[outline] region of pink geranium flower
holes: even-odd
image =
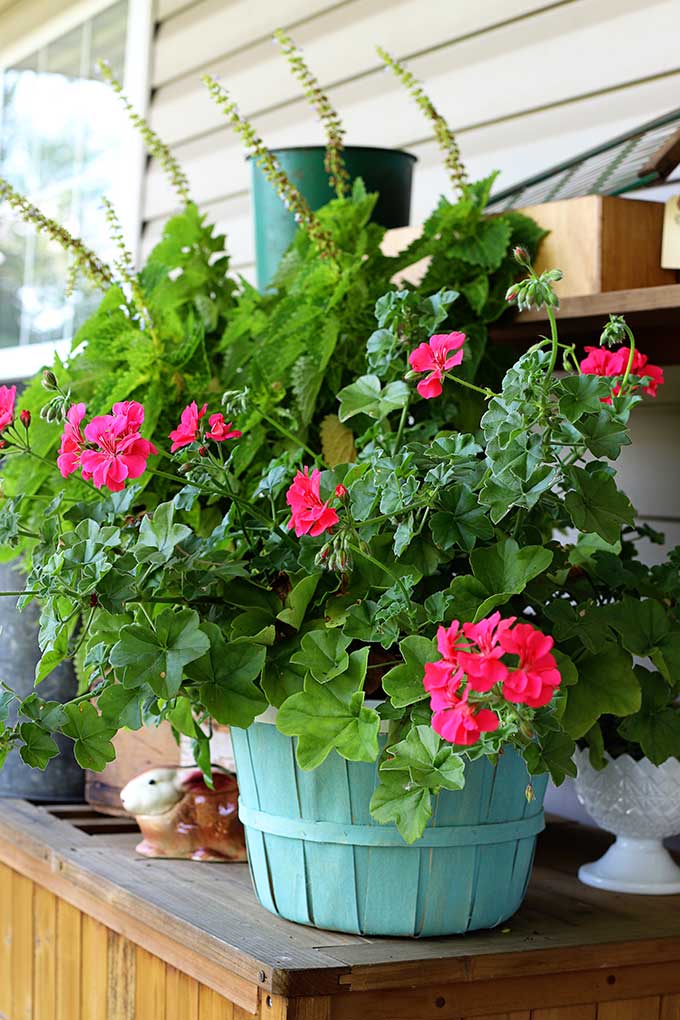
[[[498,729],[499,723],[498,716],[490,709],[482,708],[476,709],[467,703],[467,689],[461,698],[455,699],[451,707],[435,712],[432,719],[432,727],[442,738],[455,745],[468,746],[475,744],[483,732],[492,732]]]
[[[501,637],[515,622],[515,617],[501,619],[499,611],[477,623],[464,623],[463,628],[464,636],[474,645],[474,650],[459,652],[458,663],[465,672],[470,686],[478,692],[488,692],[498,683],[505,680],[508,670],[507,666],[500,661],[505,651],[499,642]]]
[[[113,405],[112,412],[115,417],[125,418],[131,431],[135,432],[139,432],[144,421],[145,412],[143,405],[135,401],[123,401]]]
[[[83,402],[71,406],[67,413],[57,463],[60,472],[65,479],[80,467],[80,458],[85,445],[85,439],[81,427],[81,423],[85,414],[86,406]]]
[[[215,413],[209,417],[210,430],[206,434],[206,438],[218,442],[222,442],[226,440],[239,438],[243,435],[241,431],[233,429],[231,422],[226,423],[224,416],[220,413]]]
[[[433,335],[427,343],[421,343],[410,355],[409,362],[413,371],[428,373],[425,379],[421,380],[417,386],[417,391],[423,398],[428,399],[440,396],[442,392],[442,378],[447,371],[461,364],[463,360],[462,346],[466,338],[465,334],[458,332],[453,332],[449,334],[441,334]],[[457,352],[451,355],[451,351]]]
[[[14,416],[14,409],[16,394],[16,386],[8,387],[3,384],[0,388],[0,432],[13,422]]]
[[[579,363],[582,373],[597,375],[603,377],[620,378],[624,376],[630,356],[630,348],[621,347],[614,351],[598,347],[586,347],[586,357]],[[661,367],[651,364],[647,356],[639,351],[635,350],[631,367],[631,375],[641,378],[650,376],[650,380],[643,388],[643,392],[656,398],[658,386],[664,384],[664,373]],[[612,386],[612,395],[617,396],[621,390],[618,383]],[[603,403],[611,403],[611,397],[602,398]]]
[[[508,672],[503,684],[503,695],[507,701],[525,704],[536,709],[549,703],[562,680],[555,658],[551,652],[554,643],[552,637],[545,635],[530,624],[518,623],[513,629],[504,631],[500,637],[500,642],[505,652],[519,657],[518,668]]]
[[[182,411],[179,426],[169,434],[169,438],[173,441],[171,448],[171,452],[175,452],[179,449],[190,444],[196,440],[199,430],[199,421],[205,414],[207,410],[207,403],[199,410],[195,400]]]
[[[430,695],[431,706],[435,711],[445,707],[450,707],[452,699],[459,687],[463,676],[463,672],[458,665],[458,658],[460,642],[463,637],[459,621],[454,620],[448,629],[440,625],[437,634],[437,645],[442,658],[437,661],[426,663],[423,683],[425,688]]]
[[[151,454],[156,454],[157,450],[153,443],[143,438],[132,426],[138,412],[133,413],[132,421],[126,412],[120,414],[96,416],[85,428],[85,439],[96,448],[85,448],[80,456],[83,477],[87,480],[91,479],[97,489],[105,486],[114,492],[121,491],[124,487],[126,481],[141,476],[146,469],[148,458]]]
[[[289,530],[294,528],[297,537],[307,534],[315,537],[332,528],[339,520],[337,512],[329,505],[329,501],[323,502],[320,496],[320,471],[315,468],[310,476],[308,466],[298,472],[286,495],[286,500],[292,511],[291,518],[288,524]]]

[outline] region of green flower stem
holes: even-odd
[[[621,384],[621,392],[623,392],[631,372],[636,347],[634,335],[629,326],[624,321],[624,327],[630,341],[630,352],[625,372]]]
[[[416,502],[406,506],[402,509],[389,514],[381,514],[363,521],[356,521],[355,523],[357,528],[384,522],[395,518],[402,515],[408,515],[410,512],[419,510],[424,508],[430,510],[429,503],[422,503]]]
[[[487,400],[499,395],[489,388],[483,388],[446,372],[444,377],[453,381],[459,385],[482,394]]]
[[[0,597],[9,597],[32,596],[37,596],[39,593],[36,591],[0,591]]]
[[[550,323],[551,335],[551,352],[550,361],[547,368],[546,373],[545,390],[549,388],[556,365],[559,345],[557,325],[555,314],[550,306],[546,305],[546,311]]]
[[[401,579],[385,566],[376,559],[369,553],[350,543],[347,547],[356,554],[363,557],[367,561],[379,569],[394,581],[401,590],[407,601],[410,601],[410,594],[404,585]]]
[[[268,415],[265,411],[259,410],[257,411],[265,421],[266,421],[282,435],[290,440],[299,446],[316,461],[320,458],[319,454],[315,453],[301,440],[293,433]]]
[[[398,452],[406,422],[410,403],[410,398],[407,399],[402,411],[394,443],[394,455]]]

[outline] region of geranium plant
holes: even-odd
[[[66,405],[59,452],[53,454],[55,478],[66,476],[38,522],[27,523],[20,497],[5,503],[0,514],[1,540],[32,539],[31,568],[21,602],[41,600],[39,681],[66,655],[81,655],[88,687],[66,705],[43,701],[38,689],[20,704],[17,725],[5,725],[0,738],[4,750],[17,743],[26,761],[42,767],[56,751],[52,732],[72,737],[80,764],[99,769],[114,757],[111,739],[119,727],[164,719],[194,740],[198,762],[210,774],[209,720],[246,728],[271,704],[281,732],[295,737],[300,766],[314,769],[333,752],[355,761],[380,761],[380,779],[370,806],[377,821],[395,822],[408,842],[422,834],[437,790],[462,788],[467,761],[516,747],[533,773],[572,774],[574,739],[587,738],[596,747],[599,718],[613,714],[634,721],[647,710],[647,685],[633,665],[633,655],[650,654],[660,674],[654,685],[669,684],[680,649],[672,561],[650,593],[648,572],[634,558],[634,508],[616,485],[612,463],[628,440],[627,421],[633,408],[662,376],[638,356],[632,335],[621,319],[612,319],[603,334],[610,373],[591,354],[579,367],[573,346],[560,343],[555,320],[554,272],[536,276],[525,250],[514,253],[528,275],[508,292],[508,300],[546,306],[552,337],[538,342],[507,372],[497,393],[464,377],[460,355],[471,341],[459,331],[423,340],[406,292],[390,291],[376,303],[380,337],[368,338],[364,374],[338,392],[338,418],[352,436],[351,456],[329,466],[319,448],[291,441],[284,470],[265,467],[249,490],[240,485],[235,466],[254,411],[250,392],[232,392],[206,405],[190,400],[162,444],[145,436],[145,409],[136,401],[117,402],[108,413],[91,415],[75,393],[67,399],[51,372],[44,381]],[[3,439],[8,460],[31,456],[31,423],[10,391],[2,392]],[[450,391],[473,392],[486,408],[476,435],[449,428]],[[171,499],[145,508],[143,480],[155,474],[167,483]],[[198,505],[212,507],[217,524],[205,530],[191,516]],[[14,695],[7,685],[0,700],[5,717]]]

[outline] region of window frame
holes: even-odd
[[[124,90],[133,106],[145,117],[148,112],[151,88],[151,66],[154,26],[154,0],[128,0],[126,36]],[[78,0],[64,10],[48,19],[40,26],[22,34],[21,38],[5,47],[0,44],[0,82],[5,71],[37,50],[61,37],[114,4],[117,0]],[[125,164],[129,169],[126,201],[116,208],[129,247],[135,260],[139,257],[141,247],[146,150],[139,134],[131,129],[125,147]],[[50,364],[56,352],[61,358],[68,355],[71,341],[62,339],[0,348],[0,384],[25,380],[46,364]],[[0,24],[4,15],[0,11]]]

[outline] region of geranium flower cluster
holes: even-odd
[[[0,432],[12,423],[14,419],[14,410],[16,394],[16,386],[8,387],[3,384],[0,388]]]
[[[298,471],[293,482],[286,493],[286,501],[291,508],[291,517],[288,523],[288,530],[295,529],[295,533],[298,538],[306,534],[315,537],[332,528],[339,520],[337,512],[330,505],[330,499],[324,502],[320,495],[320,471],[316,468],[310,473],[308,467],[304,467],[302,471]],[[346,494],[345,486],[339,485],[335,491],[336,498],[343,498]]]
[[[462,348],[466,338],[465,334],[458,332],[454,332],[447,334],[434,334],[428,342],[421,343],[409,356],[409,363],[413,371],[417,373],[428,373],[417,385],[417,392],[425,399],[431,399],[440,396],[443,390],[442,380],[446,372],[462,363],[464,354]]]
[[[582,373],[614,378],[622,378],[626,371],[631,353],[629,347],[620,347],[614,351],[603,347],[585,347],[586,357],[579,363]],[[640,378],[649,377],[649,381],[643,388],[643,393],[656,398],[658,386],[664,384],[664,373],[661,367],[649,363],[648,356],[635,349],[633,356],[630,375]],[[612,396],[617,396],[621,389],[620,383],[615,383],[612,388]],[[601,398],[604,403],[611,403],[611,397]]]
[[[192,401],[182,412],[179,425],[176,429],[170,432],[169,437],[172,441],[171,452],[173,453],[199,439],[221,442],[231,439],[239,438],[243,435],[241,431],[234,429],[231,422],[227,423],[222,413],[216,412],[208,418],[209,430],[202,432],[201,419],[207,414],[207,403],[199,410],[196,402]]]
[[[453,621],[448,628],[440,627],[437,634],[437,646],[442,658],[425,664],[424,685],[429,695],[433,712],[432,725],[437,733],[452,744],[469,746],[477,742],[482,733],[496,731],[500,721],[496,712],[469,700],[469,694],[485,694],[495,690],[508,702],[539,708],[549,703],[562,679],[552,649],[554,640],[530,624],[517,622],[515,617],[502,619],[499,611],[475,624]],[[507,656],[511,656],[511,664],[503,660]]]
[[[140,477],[146,469],[149,456],[158,452],[153,443],[142,437],[140,430],[144,420],[144,407],[135,400],[115,403],[111,414],[95,416],[83,429],[82,425],[86,412],[86,405],[82,403],[72,405],[68,411],[57,462],[61,474],[65,478],[80,469],[85,480],[91,480],[96,488],[106,487],[113,492],[121,491],[128,480]]]

